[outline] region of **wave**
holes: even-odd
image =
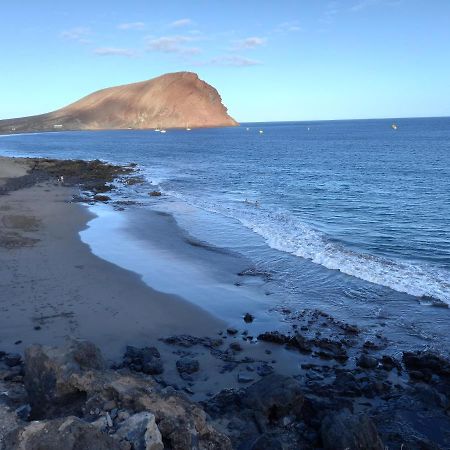
[[[404,293],[423,298],[427,300],[434,299],[450,305],[450,274],[445,270],[422,264],[392,260],[384,257],[353,251],[338,243],[332,241],[323,233],[315,229],[287,211],[268,211],[254,204],[245,202],[219,202],[196,198],[191,198],[168,189],[165,193],[209,212],[222,215],[238,221],[247,228],[260,235],[271,248],[309,260],[328,269],[337,270],[348,275]]]

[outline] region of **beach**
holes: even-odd
[[[399,356],[393,336],[364,329],[352,321],[343,321],[317,308],[298,310],[280,307],[266,313],[267,304],[252,302],[251,291],[261,285],[266,275],[245,268],[248,261],[182,234],[169,214],[142,215],[144,243],[155,238],[160,244],[141,256],[138,248],[126,244],[111,225],[114,215],[123,215],[134,203],[119,195],[110,200],[114,191],[136,179],[134,165],[119,166],[93,161],[52,160],[35,158],[0,158],[0,228],[1,298],[0,337],[2,386],[7,395],[9,408],[24,408],[23,402],[33,405],[25,419],[53,419],[73,410],[73,397],[50,401],[48,411],[40,411],[42,387],[63,376],[57,384],[86,393],[89,404],[100,395],[103,401],[75,414],[89,423],[106,416],[112,390],[107,383],[117,385],[124,375],[129,382],[141,384],[141,377],[156,393],[159,402],[169,391],[178,402],[200,402],[212,426],[227,437],[218,448],[260,448],[247,443],[267,439],[276,447],[283,442],[289,449],[298,444],[310,449],[326,443],[325,448],[333,448],[333,435],[350,426],[361,441],[373,439],[373,448],[380,448],[381,439],[394,445],[408,441],[413,449],[418,441],[447,443],[449,363],[439,355],[425,351],[405,352]],[[97,256],[105,246],[120,259],[122,246],[133,251],[120,266]],[[224,277],[218,267],[231,267],[238,272],[239,284],[231,277],[212,282],[206,266],[215,267],[214,275]],[[94,252],[82,238],[90,226],[102,245]],[[102,392],[83,381],[73,382],[74,373],[86,380],[101,376]],[[130,415],[130,406],[120,396],[113,396],[117,410]],[[147,268],[141,273],[125,269],[135,258]],[[80,354],[89,360],[86,366],[69,359]],[[115,418],[109,434],[120,428],[123,422]],[[9,420],[17,421],[12,411],[1,409]],[[45,401],[56,394],[47,386]],[[89,205],[96,205],[99,217],[95,218]],[[368,414],[362,422],[351,414]],[[190,272],[187,268],[193,257],[197,263]],[[339,416],[343,401],[349,412]],[[216,292],[215,303],[205,300]],[[412,428],[416,434],[410,436],[403,430]],[[43,386],[30,384],[30,376]],[[268,395],[271,403],[268,407],[263,400]],[[248,398],[257,399],[257,403],[246,403]],[[78,342],[88,342],[98,351]],[[428,424],[417,428],[417,421]],[[106,362],[96,356],[100,351]]]
[[[80,241],[78,234],[85,226],[90,217],[86,207],[71,201],[75,188],[61,186],[52,180],[21,190],[14,191],[0,197],[1,224],[2,306],[1,340],[3,349],[21,351],[34,342],[46,344],[61,344],[67,335],[89,339],[101,347],[109,356],[117,358],[124,347],[124,338],[136,343],[159,337],[163,329],[168,335],[196,331],[206,335],[216,333],[222,323],[199,309],[173,296],[159,293],[146,286],[135,274],[125,271],[94,256],[86,245]],[[1,179],[24,174],[24,162],[6,161],[2,159]]]

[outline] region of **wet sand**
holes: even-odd
[[[79,204],[69,202],[75,192],[74,188],[61,186],[53,181],[47,181],[31,187],[0,195],[0,344],[3,351],[20,351],[34,343],[60,345],[68,335],[88,339],[97,344],[108,358],[119,358],[128,343],[144,345],[164,335],[187,333],[194,335],[206,335],[215,334],[224,326],[222,322],[195,306],[173,295],[162,294],[146,286],[139,276],[100,259],[91,253],[90,248],[79,239],[79,232],[84,229],[91,216],[86,207]],[[23,176],[26,172],[26,161],[0,158],[0,181],[4,186],[6,178]],[[110,242],[114,246],[121,242]]]

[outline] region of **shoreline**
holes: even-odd
[[[153,290],[142,281],[139,276],[100,259],[92,253],[87,245],[81,242],[79,234],[93,217],[85,207],[71,201],[73,197],[78,195],[78,188],[61,186],[51,179],[30,187],[14,190],[0,197],[0,221],[3,225],[0,258],[5,269],[1,278],[4,299],[14,298],[14,303],[2,305],[3,312],[0,322],[0,338],[3,349],[8,351],[21,350],[35,342],[46,344],[61,345],[66,334],[89,339],[96,343],[108,357],[119,358],[128,342],[138,343],[159,338],[159,327],[166,328],[169,334],[190,333],[211,334],[224,325],[202,310],[173,295],[163,294]],[[21,169],[23,174],[23,160],[17,160]],[[14,186],[15,180],[9,180],[10,184]],[[126,305],[121,299],[127,299]]]
[[[21,386],[31,364],[28,350],[25,354],[25,370],[19,354],[34,343],[64,348],[67,336],[93,341],[113,365],[100,376],[143,378],[157,390],[173,392],[200,403],[216,428],[231,438],[234,447],[220,446],[216,448],[260,448],[251,446],[254,439],[273,439],[273,445],[265,448],[334,448],[324,424],[331,420],[330,428],[344,424],[338,435],[356,423],[354,433],[368,433],[373,439],[373,448],[380,449],[378,432],[389,449],[406,442],[409,448],[436,442],[444,448],[450,441],[444,429],[450,422],[450,363],[440,356],[426,352],[407,352],[392,358],[395,343],[378,333],[370,341],[358,326],[340,321],[322,311],[310,309],[298,312],[279,308],[284,327],[258,323],[252,315],[242,315],[231,325],[181,297],[156,291],[138,275],[97,257],[79,235],[93,215],[76,202],[107,201],[110,184],[122,176],[132,176],[132,169],[93,162],[60,161],[40,159],[0,158],[0,226],[0,284],[2,288],[0,324],[0,351],[0,373],[8,393]],[[145,262],[158,271],[162,263],[155,257]],[[94,418],[105,417],[105,407],[101,405]],[[245,401],[253,395],[258,397],[257,403],[249,405]],[[30,416],[41,421],[50,417],[34,413]],[[290,410],[282,409],[294,399],[296,403]],[[263,406],[265,396],[275,403]],[[109,242],[111,250],[121,242]],[[24,163],[32,172],[25,174]],[[57,181],[64,172],[64,183]],[[214,260],[205,253],[205,261]],[[337,417],[345,411],[345,420]],[[170,228],[172,239],[178,238]],[[249,305],[242,305],[242,314]]]

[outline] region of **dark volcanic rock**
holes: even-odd
[[[141,372],[151,375],[161,375],[164,371],[164,367],[160,357],[160,353],[156,347],[149,347],[139,348],[131,346],[127,346],[123,361],[123,366],[128,366],[132,370]]]
[[[163,450],[164,447],[161,434],[155,422],[155,416],[148,412],[143,412],[133,415],[123,422],[118,429],[115,436],[120,439],[123,439],[132,444],[133,450]]]
[[[304,398],[299,382],[290,377],[285,377],[277,374],[273,374],[265,377],[245,390],[245,394],[242,399],[242,405],[256,412],[262,414],[267,422],[278,420],[284,416],[289,415],[299,415],[302,409]]]
[[[333,413],[325,417],[321,426],[321,435],[324,449],[329,450],[384,450],[383,444],[378,434],[376,427],[370,418],[364,415],[354,415],[345,409],[337,413]]]
[[[180,374],[192,374],[199,371],[200,366],[198,360],[189,357],[185,357],[180,359],[176,362],[176,365],[177,369]]]
[[[3,358],[5,363],[8,367],[14,367],[20,365],[22,361],[22,358],[20,354],[11,353],[7,353]]]
[[[429,351],[420,351],[416,352],[403,352],[403,361],[406,367],[409,372],[416,371],[421,372],[427,378],[434,374],[446,378],[450,378],[450,362],[439,355]]]
[[[94,199],[95,201],[106,202],[111,200],[112,199],[108,196],[100,194],[98,194],[94,196]]]
[[[246,323],[250,323],[253,322],[254,318],[250,313],[246,313],[243,318]]]
[[[164,342],[171,345],[175,345],[183,347],[188,348],[192,347],[196,345],[201,345],[208,348],[215,348],[220,346],[223,344],[223,340],[219,338],[220,339],[214,339],[207,337],[199,338],[194,336],[184,335],[179,335],[175,336],[171,336],[167,338],[161,339]]]
[[[373,369],[377,367],[378,365],[378,360],[374,357],[371,356],[364,353],[363,352],[357,360],[357,365],[363,368],[369,369]]]
[[[92,343],[85,341],[76,341],[72,340],[64,348],[51,348],[34,345],[28,348],[25,352],[25,384],[34,414],[45,415],[50,412],[55,405],[62,405],[66,403],[75,402],[76,399],[83,400],[83,396],[73,380],[75,374],[80,374],[86,370],[101,370],[105,368],[105,363],[99,350]]]

